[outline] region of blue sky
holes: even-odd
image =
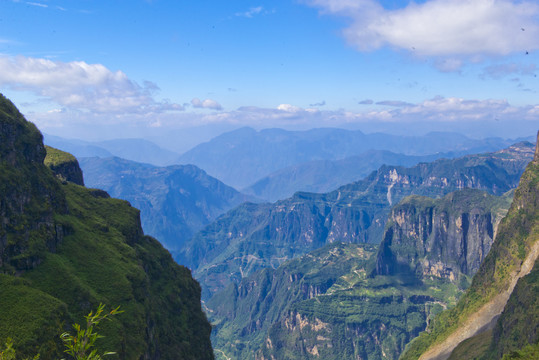
[[[25,115],[47,133],[76,138],[106,138],[168,133],[174,129],[205,128],[225,129],[238,126],[279,127],[294,129],[329,126],[396,132],[421,132],[439,129],[461,131],[473,136],[526,136],[539,128],[538,66],[539,62],[539,4],[535,1],[483,0],[430,0],[413,2],[402,0],[242,0],[238,1],[106,0],[1,0],[0,5],[0,91],[12,99]]]

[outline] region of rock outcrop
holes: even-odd
[[[499,222],[507,212],[511,200],[510,196],[496,197],[478,190],[468,189],[449,194],[441,199],[434,199],[418,196],[409,196],[392,209],[377,259],[376,275],[393,275],[410,273],[418,277],[433,276],[445,278],[456,283],[462,275],[473,276],[492,246]]]
[[[46,147],[46,156],[44,162],[61,181],[69,181],[79,185],[84,186],[83,174],[77,159],[72,155],[66,152],[47,146]]]

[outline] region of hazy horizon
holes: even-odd
[[[73,3],[66,0],[7,0],[0,3],[0,68],[0,91],[9,98],[46,134],[91,140],[131,137],[163,139],[176,133],[189,146],[235,128],[246,126],[261,129],[274,127],[295,130],[323,127],[335,127],[396,134],[422,134],[432,131],[453,131],[477,138],[494,136],[513,138],[533,135],[539,127],[539,108],[537,78],[539,59],[539,6],[535,1],[385,0],[273,0],[225,2],[216,1],[178,2],[167,0],[136,0],[128,4],[100,0]]]

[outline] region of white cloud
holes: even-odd
[[[305,110],[299,107],[288,104],[281,104],[276,108],[281,111],[295,113],[300,112]]]
[[[26,4],[30,5],[44,8],[48,8],[48,5],[47,4],[32,2],[26,2]]]
[[[235,14],[235,16],[242,17],[251,18],[256,15],[262,13],[264,10],[265,9],[261,6],[257,6],[259,7],[252,7],[247,11],[243,12],[239,12]]]
[[[211,121],[222,120],[251,125],[258,125],[269,124],[283,126],[293,124],[308,124],[312,126],[336,126],[345,124],[374,122],[401,123],[405,122],[422,123],[443,123],[481,121],[499,119],[507,121],[524,120],[535,122],[539,127],[539,121],[537,117],[537,107],[529,106],[519,107],[513,106],[503,99],[469,100],[461,98],[451,97],[446,98],[438,96],[416,104],[400,101],[385,101],[377,102],[376,105],[390,106],[394,108],[381,108],[364,112],[354,112],[341,110],[323,111],[312,109],[306,109],[288,104],[281,104],[275,109],[252,107],[242,107],[236,111],[220,113],[218,118],[213,117]],[[368,101],[369,105],[375,102]]]
[[[280,106],[280,108],[264,108],[253,106],[244,106],[232,111],[206,112],[166,112],[147,114],[140,113],[130,114],[100,114],[65,108],[60,108],[40,113],[24,112],[28,119],[35,122],[41,130],[53,134],[61,132],[68,137],[68,131],[72,131],[71,137],[79,138],[88,132],[99,134],[120,131],[138,131],[143,135],[152,129],[161,129],[165,132],[175,129],[213,125],[251,126],[258,128],[280,127],[287,129],[309,129],[317,127],[344,127],[358,129],[369,132],[400,132],[404,134],[423,133],[430,131],[454,131],[463,132],[470,131],[479,137],[490,136],[513,137],[534,134],[539,126],[539,105],[531,106],[514,106],[502,99],[473,100],[450,97],[436,97],[403,107],[381,107],[372,103],[368,111],[358,112],[339,110],[329,110],[305,109],[291,105]]]
[[[191,101],[192,106],[195,108],[202,108],[216,110],[222,110],[222,107],[219,103],[214,100],[210,99],[206,99],[202,101],[201,100],[197,98],[193,98]]]
[[[304,0],[310,5],[320,8],[322,12],[351,18],[351,25],[343,31],[348,41],[362,51],[368,51],[387,46],[408,50],[423,56],[442,56],[447,57],[485,55],[505,55],[514,52],[539,49],[539,5],[536,1],[484,0],[429,0],[420,4],[411,1],[406,7],[393,10],[384,9],[376,0]]]
[[[158,102],[151,96],[157,88],[156,84],[145,82],[143,87],[128,78],[126,74],[121,71],[112,71],[100,64],[90,64],[80,61],[68,62],[52,61],[47,59],[18,56],[16,57],[0,56],[0,85],[15,90],[29,91],[69,109],[99,113],[121,114],[150,113],[184,110],[181,105],[167,102]]]

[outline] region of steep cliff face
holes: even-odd
[[[468,189],[449,194],[441,199],[434,199],[418,196],[409,196],[392,209],[377,259],[376,271],[377,275],[393,275],[409,273],[419,277],[434,276],[446,278],[456,283],[462,275],[473,276],[477,271],[481,263],[490,250],[499,222],[506,213],[510,205],[511,196],[497,197],[478,190]]]
[[[535,275],[533,269],[539,254],[539,156],[536,150],[534,160],[528,165],[515,192],[513,202],[506,216],[500,224],[497,236],[490,251],[474,277],[471,286],[455,308],[441,314],[427,331],[411,343],[402,359],[446,359],[456,347],[466,339],[481,343],[486,352],[475,356],[490,359],[500,358],[502,354],[529,343],[533,344],[537,342],[537,327],[533,322],[536,317],[536,302],[532,300],[523,301],[523,295],[530,291],[535,294]],[[486,331],[495,326],[494,339]],[[502,314],[497,322],[496,317]]]
[[[0,200],[1,208],[0,255],[0,343],[8,337],[14,338],[16,351],[23,357],[38,353],[46,360],[62,357],[62,347],[59,335],[65,331],[71,331],[69,324],[84,321],[83,316],[100,303],[121,307],[125,312],[116,320],[103,326],[99,332],[106,337],[97,345],[100,350],[115,350],[121,359],[212,359],[213,355],[209,338],[211,329],[201,309],[199,285],[192,278],[189,270],[174,263],[169,253],[153,238],[144,236],[140,224],[139,211],[124,201],[111,198],[101,190],[89,190],[64,178],[60,179],[44,165],[45,151],[39,131],[25,119],[7,99],[0,97]]]
[[[390,209],[405,197],[413,194],[436,197],[461,189],[476,188],[495,195],[500,195],[516,187],[520,176],[526,165],[533,157],[533,146],[529,143],[520,143],[499,152],[467,156],[450,160],[444,159],[429,163],[422,163],[411,168],[384,166],[363,180],[344,186],[327,194],[297,193],[291,198],[271,204],[245,204],[228,212],[196,234],[183,250],[178,259],[193,269],[196,278],[202,282],[205,298],[222,289],[231,281],[236,282],[253,272],[269,266],[275,268],[288,259],[307,253],[328,243],[337,242],[359,243],[364,242],[377,243],[381,240]]]
[[[53,216],[55,212],[61,213],[66,211],[65,197],[61,191],[57,182],[53,180],[48,169],[43,164],[45,153],[41,134],[34,125],[25,121],[22,115],[10,101],[0,94],[0,174],[0,271],[10,273],[33,268],[42,261],[44,251],[54,251],[63,236],[63,229],[54,223]]]

